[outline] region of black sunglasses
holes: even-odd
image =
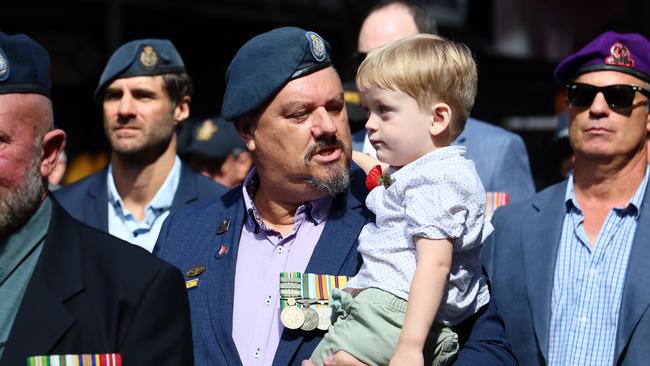
[[[632,108],[635,94],[638,91],[650,99],[650,91],[640,87],[632,85],[615,84],[602,87],[598,87],[593,85],[580,83],[570,83],[565,86],[567,92],[568,102],[575,107],[589,107],[598,93],[602,92],[608,105],[612,109],[628,109]]]

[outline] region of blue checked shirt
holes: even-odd
[[[550,365],[613,365],[615,343],[621,301],[630,252],[635,234],[640,207],[643,200],[650,170],[648,170],[640,186],[626,206],[612,209],[604,222],[593,248],[591,248],[583,225],[584,215],[577,202],[573,188],[573,175],[569,177],[565,199],[566,209],[554,275],[551,303],[550,339],[548,356]]]

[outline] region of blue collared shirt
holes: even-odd
[[[179,158],[175,156],[175,160],[172,169],[161,187],[149,204],[145,207],[145,218],[140,222],[123,206],[122,199],[117,191],[112,173],[112,165],[109,165],[107,177],[108,197],[108,227],[109,233],[119,238],[141,247],[152,252],[161,228],[162,224],[167,217],[180,181],[181,169],[181,163]]]
[[[551,302],[551,316],[548,361],[548,365],[612,365],[614,361],[614,354],[619,313],[629,258],[648,179],[649,169],[640,185],[628,204],[611,210],[602,226],[593,248],[590,245],[584,227],[584,215],[577,201],[573,187],[573,174],[569,177],[565,199],[566,210],[555,268]]]

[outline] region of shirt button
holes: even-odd
[[[260,348],[259,348],[253,353],[253,357],[256,359],[258,359],[260,356],[261,355]]]
[[[271,304],[271,298],[273,298],[269,295],[265,300],[264,302],[267,306]]]
[[[283,251],[283,246],[278,246],[277,250],[280,255]]]

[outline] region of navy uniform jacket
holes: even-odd
[[[196,361],[197,365],[242,365],[232,335],[234,287],[238,244],[246,216],[241,185],[211,203],[196,205],[176,212],[169,216],[162,227],[154,253],[178,267],[184,272],[199,265],[204,265],[208,268],[199,278],[198,286],[188,290],[191,311]],[[362,228],[373,216],[364,204],[367,191],[364,185],[365,177],[358,168],[353,176],[351,188],[334,199],[327,222],[306,269],[310,273],[346,275],[353,276],[361,266],[361,258],[357,250],[357,238]],[[467,326],[475,328],[459,358],[458,365],[511,365],[516,364],[506,341],[502,321],[491,306],[478,321]],[[307,359],[323,336],[322,331],[306,332],[285,329],[281,337],[273,364],[278,366],[299,365],[302,360]],[[220,230],[224,221],[229,221],[230,225],[227,231]],[[219,255],[221,247],[226,245],[227,251]]]
[[[77,182],[64,186],[52,193],[58,199],[61,204],[74,218],[99,229],[108,232],[108,205],[107,168],[106,168]],[[192,171],[185,163],[181,163],[181,178],[170,209],[171,213],[180,208],[193,203],[213,199],[226,192],[226,188],[211,180]]]
[[[542,191],[530,199],[496,210],[492,220],[495,230],[483,246],[482,259],[492,283],[492,299],[499,308],[505,322],[508,338],[512,343],[514,353],[522,365],[545,365],[548,356],[551,310],[551,297],[556,262],[566,208],[564,200],[567,186],[567,180]],[[630,257],[621,300],[614,359],[614,365],[638,365],[647,364],[650,353],[650,286],[646,283],[650,277],[650,247],[648,240],[650,236],[650,184],[642,204]]]
[[[0,362],[0,366],[26,365],[27,356],[54,354],[105,353],[121,353],[124,365],[173,365],[178,366],[193,365],[191,330],[188,301],[185,292],[182,276],[177,269],[152,256],[146,251],[75,220],[53,199],[52,214],[44,246],[19,308]]]
[[[518,135],[483,121],[469,118],[463,131],[453,143],[467,148],[466,157],[474,162],[478,174],[487,192],[507,192],[510,196],[510,203],[530,198],[535,192],[527,151],[523,140]],[[353,134],[353,150],[362,151],[366,130],[362,129]]]

